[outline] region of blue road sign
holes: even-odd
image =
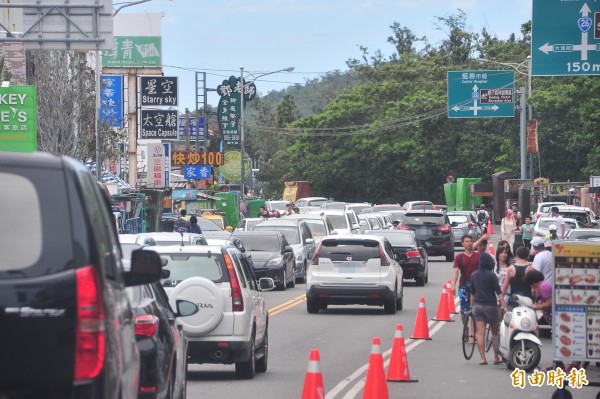
[[[595,0],[580,0],[576,1],[554,0],[533,0],[532,19],[532,67],[531,74],[537,76],[600,75],[600,4]]]
[[[204,124],[205,118],[185,117],[179,116],[179,125],[178,134],[179,140],[186,140],[186,129],[189,124],[189,131],[190,139],[194,141],[197,137],[200,141],[205,139],[205,131]]]
[[[499,117],[514,117],[514,71],[502,70],[484,70],[480,71],[448,71],[448,118],[476,118]]]
[[[102,123],[107,123],[112,127],[123,127],[123,75],[102,75],[100,78],[100,107],[99,118]]]
[[[184,177],[186,179],[204,179],[211,178],[212,174],[212,167],[209,165],[186,165],[183,167]]]

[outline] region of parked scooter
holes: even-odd
[[[507,363],[507,367],[515,369],[518,368],[527,372],[531,371],[538,366],[541,359],[541,348],[542,344],[536,333],[538,323],[536,313],[533,309],[533,301],[528,297],[517,295],[510,297],[520,305],[513,309],[513,311],[506,313],[500,326],[499,341],[499,350],[500,354]]]

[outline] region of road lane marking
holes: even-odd
[[[268,311],[269,316],[274,316],[282,312],[298,305],[302,303],[306,300],[306,295],[304,294],[299,296],[285,302],[270,309]]]
[[[358,379],[368,370],[368,362],[348,377],[343,380],[339,383],[331,390],[326,395],[326,399],[333,399],[349,386],[353,384],[355,385],[341,398],[346,399],[354,399],[359,392],[364,389],[364,385],[366,376],[361,379]],[[446,323],[442,321],[439,322],[431,320],[427,323],[430,330],[430,336],[433,336]],[[414,340],[410,338],[405,339],[405,348],[407,353],[425,341],[426,340]],[[391,348],[382,354],[384,359],[390,355],[392,350]],[[390,358],[384,361],[384,368],[389,364]],[[437,323],[433,328],[430,327]],[[457,302],[458,298],[454,300]],[[455,315],[451,315],[452,318]]]

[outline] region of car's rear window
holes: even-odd
[[[555,224],[557,223],[552,219],[549,220],[540,220],[538,227],[548,229],[550,225]],[[565,230],[575,229],[576,227],[575,223],[571,221],[565,221]]]
[[[571,218],[576,220],[580,223],[584,225],[588,224],[588,217],[587,213],[584,211],[582,212],[561,212],[560,215],[564,218]]]
[[[67,190],[62,170],[25,167],[11,168],[0,166],[0,245],[0,279],[11,278],[36,277],[55,273],[68,269],[73,263],[73,253],[68,201],[66,199]]]
[[[320,251],[320,258],[328,258],[334,262],[357,261],[365,262],[370,259],[376,258],[380,259],[379,244],[377,241],[363,240],[327,240],[322,243]]]
[[[435,214],[405,214],[403,218],[402,223],[406,225],[441,225],[445,224],[445,219],[443,215]]]
[[[345,216],[343,215],[327,215],[327,216],[330,220],[334,229],[347,229],[349,228],[347,220]]]
[[[469,218],[465,215],[448,215],[449,220],[452,224],[452,222],[461,223],[467,223],[468,219]]]
[[[412,204],[411,209],[416,210],[435,210],[435,207],[431,204]]]
[[[240,237],[238,236],[234,236],[242,241],[247,251],[256,251],[275,252],[279,252],[281,248],[278,237],[275,235],[264,236],[263,234],[254,236],[246,235]]]
[[[392,231],[392,233],[381,233],[381,232],[374,235],[381,235],[388,239],[388,241],[393,245],[391,246],[406,245],[411,245],[415,242],[413,242],[413,238],[411,235],[407,234],[400,233],[396,233]]]
[[[300,244],[300,239],[299,230],[297,226],[278,225],[269,225],[257,224],[252,230],[271,230],[280,231],[285,237],[289,244],[293,245],[294,244]]]
[[[170,271],[170,276],[166,280],[162,280],[163,283],[167,280],[176,281],[181,281],[191,277],[204,277],[215,282],[220,282],[229,281],[227,273],[224,273],[224,259],[220,253],[204,254],[198,254],[180,253],[168,254],[160,253],[161,258],[165,258],[168,262],[162,269]]]
[[[327,233],[325,223],[326,222],[322,220],[312,219],[304,219],[304,220],[307,224],[313,235],[321,236],[325,236]]]

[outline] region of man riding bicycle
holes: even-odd
[[[485,208],[484,204],[480,204],[480,209],[477,213],[477,221],[480,227],[485,234],[487,231],[487,225],[489,218],[489,214],[485,209]]]

